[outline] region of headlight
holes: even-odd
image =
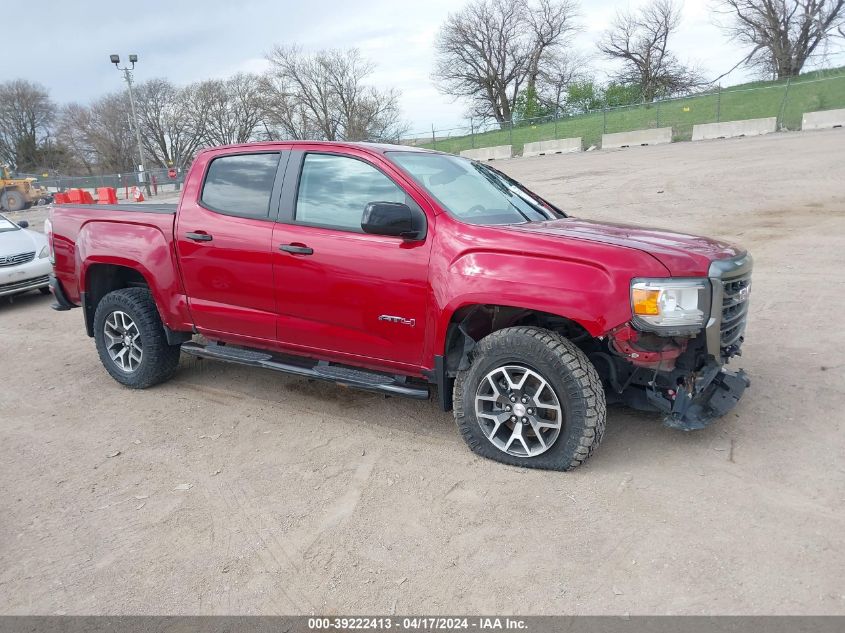
[[[38,255],[38,259],[43,258],[49,257],[49,246],[45,245],[41,250]]]
[[[634,323],[641,329],[659,332],[677,331],[682,332],[691,332],[703,327],[706,317],[705,312],[709,312],[709,281],[705,279],[669,279],[634,279],[631,286],[631,301]]]

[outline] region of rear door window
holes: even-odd
[[[256,153],[225,156],[214,159],[209,166],[201,195],[202,205],[212,210],[226,214],[252,218],[267,218],[280,155],[279,153]]]

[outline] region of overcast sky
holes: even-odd
[[[43,83],[57,102],[87,102],[107,92],[123,88],[120,76],[108,62],[108,54],[118,52],[123,59],[132,51],[140,56],[136,80],[165,76],[180,85],[211,77],[225,77],[238,71],[259,71],[267,67],[263,56],[276,44],[298,43],[306,49],[357,47],[378,66],[371,83],[401,89],[403,113],[415,132],[464,124],[464,105],[438,93],[431,80],[434,36],[449,12],[459,10],[465,0],[167,0],[145,0],[138,2],[44,0],[27,12],[34,21],[30,28],[4,28],[0,81],[23,76]],[[671,45],[682,60],[698,62],[711,78],[728,71],[741,57],[741,50],[727,42],[712,20],[708,0],[685,0],[682,26]],[[641,0],[581,0],[582,33],[575,38],[574,47],[594,55],[594,43],[618,9],[641,4]],[[723,84],[737,83],[749,77],[743,70],[724,79]],[[845,64],[845,52],[834,54],[830,63]],[[598,58],[593,60],[600,73],[612,68]]]

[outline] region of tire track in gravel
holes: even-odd
[[[370,452],[360,460],[354,468],[345,491],[333,503],[313,514],[321,516],[315,528],[313,522],[304,523],[294,531],[283,537],[278,534],[271,519],[251,501],[258,497],[245,480],[219,485],[217,498],[221,500],[225,510],[231,514],[237,514],[244,519],[243,526],[248,529],[242,540],[244,545],[251,546],[256,539],[261,547],[254,551],[268,569],[275,569],[278,576],[286,580],[275,585],[280,594],[270,595],[276,614],[313,613],[318,609],[305,592],[306,587],[320,585],[324,579],[324,572],[312,572],[308,567],[308,553],[324,534],[339,526],[353,515],[370,480],[378,455]],[[227,559],[233,556],[231,544],[227,544]]]
[[[224,483],[218,490],[218,498],[222,500],[226,510],[231,515],[240,515],[244,520],[241,524],[247,531],[242,540],[244,545],[250,548],[253,544],[248,536],[253,536],[260,542],[263,547],[255,550],[256,554],[268,569],[275,568],[283,578],[290,575],[290,567],[297,571],[297,566],[293,564],[283,548],[273,547],[268,543],[255,519],[255,509],[243,493]],[[282,596],[270,593],[270,597],[276,615],[282,615],[305,612],[301,605],[307,605],[307,611],[313,611],[309,602],[302,596],[295,596],[282,584],[275,585]],[[234,612],[230,603],[230,613]]]

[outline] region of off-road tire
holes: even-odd
[[[483,338],[471,352],[469,369],[458,372],[454,385],[453,400],[455,421],[464,439],[472,451],[484,457],[508,464],[532,468],[566,471],[577,467],[590,457],[603,438],[606,420],[606,402],[601,380],[595,368],[583,352],[567,339],[551,331],[534,327],[512,327],[497,331]],[[517,365],[531,369],[541,375],[555,392],[564,413],[563,426],[554,444],[544,452],[533,457],[522,457],[509,454],[494,446],[481,429],[475,411],[475,398],[480,383],[491,370],[503,365]]]
[[[95,343],[102,363],[110,375],[117,381],[129,387],[139,389],[147,388],[168,380],[175,372],[179,362],[180,345],[168,345],[162,322],[150,291],[145,288],[127,288],[114,291],[102,298],[95,311],[94,324]],[[109,355],[105,341],[104,330],[105,321],[114,311],[121,311],[127,314],[137,326],[143,348],[143,353],[140,365],[133,372],[127,372],[118,367]]]
[[[2,199],[2,207],[11,212],[15,212],[23,210],[25,208],[26,202],[23,196],[20,192],[13,190],[4,192]]]

